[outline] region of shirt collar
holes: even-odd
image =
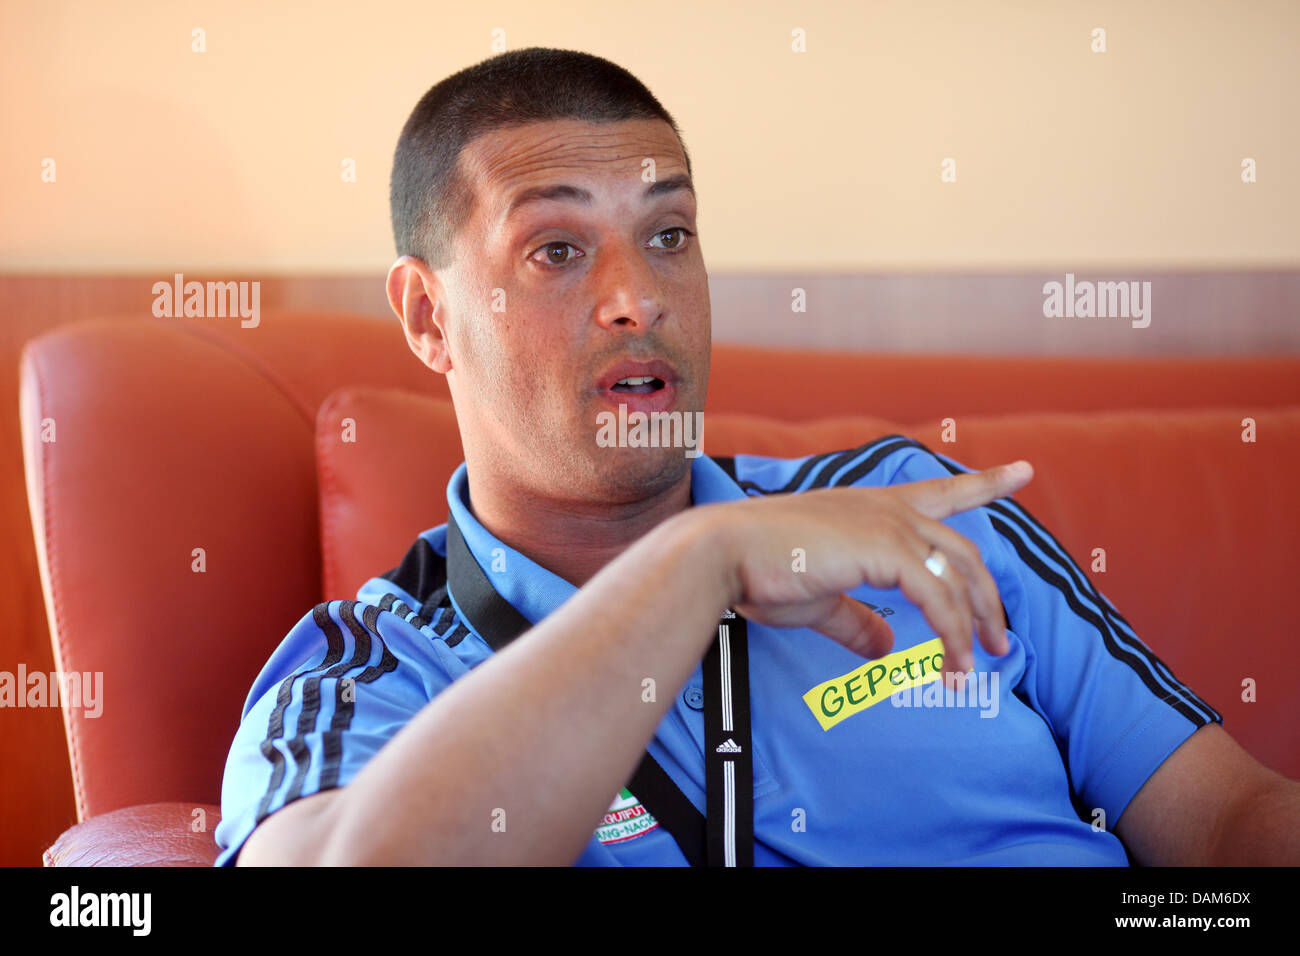
[[[447,498],[450,511],[469,549],[500,595],[534,625],[555,611],[577,591],[573,585],[502,542],[484,528],[470,510],[467,466],[463,462],[452,475],[447,488]],[[747,497],[738,484],[709,456],[702,454],[692,460],[691,477],[692,505],[707,504],[741,499]],[[506,573],[491,573],[504,567]]]

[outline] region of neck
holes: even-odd
[[[587,583],[598,571],[638,539],[666,519],[691,505],[691,472],[688,467],[681,480],[655,495],[629,503],[577,502],[552,498],[503,478],[499,473],[472,471],[470,509],[482,526],[499,540],[578,588]]]

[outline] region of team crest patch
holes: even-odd
[[[617,796],[595,831],[595,835],[601,844],[606,845],[622,843],[651,831],[659,826],[657,821],[633,794],[627,788],[623,788]]]

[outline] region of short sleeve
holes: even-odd
[[[1222,723],[1222,716],[1179,680],[1139,638],[1123,616],[1093,584],[1063,546],[1012,496],[944,521],[976,542],[997,582],[1012,631],[1026,649],[1026,670],[1018,692],[1044,718],[1060,746],[1073,791],[1088,809],[1102,808],[1111,830],[1133,796],[1173,751],[1205,723]],[[947,476],[973,470],[957,462],[919,447],[910,451],[891,483]]]
[[[245,840],[266,817],[295,800],[348,784],[374,755],[413,718],[426,703],[467,670],[441,640],[431,638],[395,613],[355,601],[334,601],[318,605],[294,626],[253,683],[226,764],[222,789],[222,818],[214,834],[221,851],[217,866],[233,865]]]

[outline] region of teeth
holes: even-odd
[[[652,383],[655,379],[653,376],[647,376],[643,377],[631,377],[620,380],[617,384],[635,386]]]

